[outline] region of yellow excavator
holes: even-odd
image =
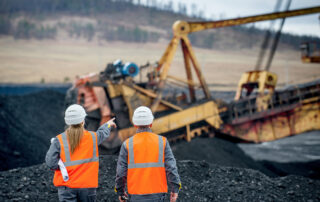
[[[301,58],[302,62],[307,63],[320,63],[320,43],[318,42],[314,41],[312,42],[308,42],[302,43],[300,47],[301,49]]]
[[[318,41],[312,41],[310,42],[306,42],[302,43],[300,47],[301,51],[301,58],[302,62],[307,63],[320,63],[320,42]],[[319,22],[320,20],[320,15],[319,17]]]
[[[196,135],[221,133],[233,136],[246,141],[259,142],[269,141],[313,129],[320,129],[320,112],[319,108],[320,82],[293,89],[286,95],[289,91],[277,93],[274,91],[277,79],[276,75],[267,71],[246,72],[241,78],[235,101],[229,104],[218,104],[212,97],[188,38],[188,34],[200,31],[261,21],[311,14],[320,12],[320,7],[308,8],[239,18],[235,19],[206,22],[194,22],[178,21],[173,24],[173,37],[157,65],[137,68],[133,63],[122,64],[121,60],[107,66],[106,70],[98,74],[93,74],[79,78],[67,94],[70,102],[82,104],[88,112],[88,129],[93,130],[110,117],[115,116],[119,127],[112,135],[108,142],[103,143],[106,148],[116,148],[123,141],[135,133],[135,129],[131,123],[131,118],[135,108],[142,105],[150,107],[155,115],[153,127],[154,132],[165,136],[171,141],[182,139],[189,141]],[[175,53],[180,43],[182,48],[186,73],[186,79],[168,74]],[[242,88],[258,88],[258,95],[245,98],[240,97]],[[148,70],[148,82],[135,82],[133,78],[143,69]],[[187,87],[187,90],[171,87],[168,79]],[[192,71],[192,66],[199,83],[194,82]],[[204,96],[199,95],[197,88],[201,88]],[[304,125],[304,123],[312,118],[312,123]],[[265,93],[265,89],[269,89],[269,93]]]

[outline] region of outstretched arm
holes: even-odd
[[[97,131],[96,131],[98,139],[98,145],[99,145],[104,141],[110,136],[110,133],[112,128],[116,128],[117,127],[115,123],[114,122],[115,118],[113,118],[111,119],[107,122],[99,127]]]

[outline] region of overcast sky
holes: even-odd
[[[185,3],[188,7],[188,12],[191,12],[191,4],[196,4],[198,9],[203,11],[206,18],[220,19],[222,16],[224,20],[225,19],[255,15],[260,14],[273,12],[277,0],[171,0],[176,8],[179,2]],[[294,34],[305,34],[320,37],[320,21],[319,19],[320,13],[304,16],[292,17],[287,19],[285,24],[282,31]],[[320,6],[320,0],[292,0],[290,10],[293,9],[305,8],[309,7]],[[268,22],[263,22],[255,23],[255,26],[260,27],[269,27],[270,21]],[[282,11],[284,8],[288,0],[282,0]],[[160,2],[166,2],[171,1],[169,0],[163,0]],[[145,2],[148,0],[141,0],[141,2]]]

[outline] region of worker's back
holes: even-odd
[[[82,138],[81,138],[79,146],[75,149],[73,153],[71,154],[69,141],[65,133],[58,135],[57,138],[59,141],[61,149],[61,153],[60,156],[67,169],[69,176],[69,180],[65,182],[62,177],[60,170],[55,171],[54,179],[53,181],[55,186],[66,186],[72,188],[83,188],[98,187],[98,176],[99,164],[97,140],[97,136],[94,132],[84,131]]]
[[[126,142],[126,146],[128,153],[128,194],[146,194],[163,193],[167,193],[167,182],[165,169],[164,164],[165,157],[164,155],[164,151],[166,143],[166,139],[163,137],[150,132],[141,132],[128,139]]]

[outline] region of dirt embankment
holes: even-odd
[[[278,178],[270,178],[257,171],[249,169],[226,167],[212,164],[202,161],[185,160],[177,162],[178,168],[182,183],[182,188],[179,195],[179,201],[320,201],[320,181],[297,176],[290,176]],[[8,171],[0,172],[0,201],[58,201],[57,191],[52,182],[53,172],[48,169],[43,163],[32,167],[15,169]],[[99,186],[97,196],[98,201],[117,201],[117,197],[113,190],[114,186],[116,167],[116,156],[100,156]]]

